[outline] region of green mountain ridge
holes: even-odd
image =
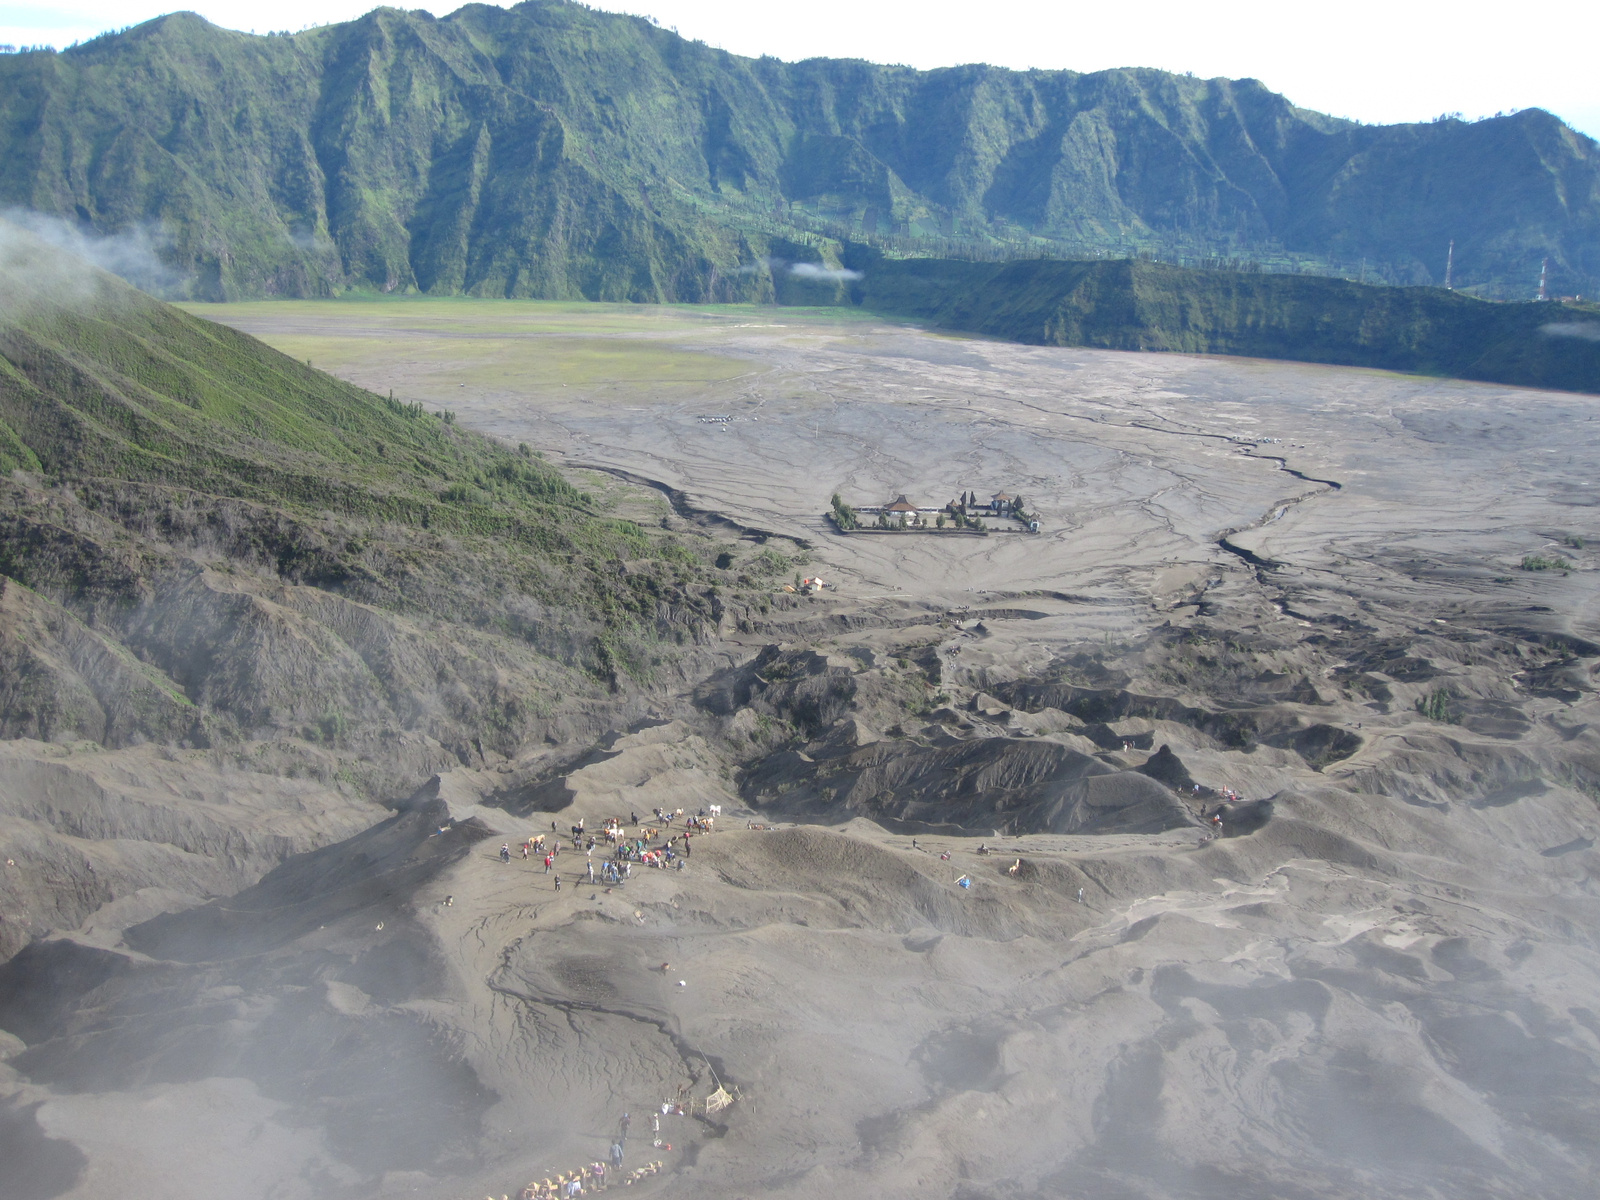
[[[850,246],[843,259],[860,277],[848,285],[849,301],[879,312],[907,316],[952,329],[1032,344],[1233,355],[1377,368],[1509,384],[1600,393],[1600,308],[1594,305],[1500,304],[1432,287],[1383,287],[1321,277],[1197,270],[1134,260],[1091,262],[1018,261],[994,264],[932,259],[890,261],[864,247]]]
[[[0,56],[0,204],[56,215],[101,233],[158,225],[167,235],[166,261],[192,277],[195,298],[326,295],[350,288],[634,301],[774,300],[787,281],[749,266],[765,256],[831,263],[843,240],[867,241],[894,257],[1132,256],[1239,258],[1354,272],[1393,283],[1439,282],[1447,241],[1456,240],[1455,282],[1490,296],[1528,298],[1546,256],[1558,294],[1600,288],[1600,146],[1538,109],[1474,123],[1365,126],[1298,108],[1253,80],[1197,79],[1150,70],[1020,72],[974,65],[925,72],[857,61],[748,59],[686,40],[643,19],[594,11],[563,0],[532,0],[508,10],[471,4],[443,18],[391,9],[288,36],[231,33],[182,12],[68,50]]]

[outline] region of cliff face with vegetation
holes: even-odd
[[[1398,283],[1438,282],[1448,240],[1457,241],[1456,281],[1495,295],[1527,296],[1546,256],[1559,292],[1600,287],[1600,147],[1538,109],[1480,122],[1368,127],[1299,109],[1254,81],[1203,80],[1146,70],[1015,72],[977,65],[925,72],[855,61],[746,59],[687,40],[639,18],[597,12],[559,0],[533,0],[509,10],[471,4],[445,18],[391,9],[291,36],[252,37],[179,13],[65,51],[0,57],[0,203],[57,215],[102,233],[156,223],[196,296],[315,295],[346,288],[638,300],[770,299],[786,280],[750,265],[767,254],[815,259],[817,237],[876,239],[901,254],[1010,255],[1046,248],[1075,257],[1134,251],[1300,261]]]
[[[991,264],[946,260],[887,260],[865,248],[850,247],[844,257],[862,276],[850,285],[850,299],[869,308],[984,335],[1035,344],[1234,355],[1373,367],[1529,386],[1600,393],[1600,308],[1594,305],[1498,304],[1437,288],[1372,286],[1331,278],[1188,269],[1144,261],[1060,262],[1038,260]]]

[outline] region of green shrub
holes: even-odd
[[[1442,723],[1459,724],[1460,715],[1455,705],[1456,692],[1451,687],[1440,687],[1415,702],[1416,711],[1428,719]]]
[[[1541,555],[1527,555],[1523,559],[1519,567],[1525,571],[1539,571],[1557,569],[1568,570],[1572,564],[1558,557],[1548,558]]]
[[[770,548],[764,548],[750,560],[749,566],[753,569],[767,575],[777,575],[787,570],[790,564],[786,558]]]

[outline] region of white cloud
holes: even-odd
[[[1548,324],[1541,327],[1541,332],[1549,336],[1574,338],[1590,341],[1600,342],[1600,323],[1592,322],[1563,322]]]
[[[862,272],[844,268],[828,268],[814,263],[794,263],[789,266],[790,274],[803,279],[831,281],[843,281],[858,280],[864,277]]]
[[[5,230],[6,264],[13,280],[40,273],[60,277],[49,280],[49,291],[63,295],[68,292],[97,293],[99,287],[90,266],[109,272],[155,295],[174,296],[182,292],[187,277],[163,263],[158,253],[165,240],[159,229],[140,225],[112,235],[99,235],[56,217],[17,209],[0,210],[0,220]],[[38,242],[67,252],[66,256],[41,252]],[[26,231],[31,237],[15,236],[11,227]]]

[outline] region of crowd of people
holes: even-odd
[[[1199,845],[1203,846],[1224,836],[1223,823],[1224,810],[1229,806],[1240,802],[1240,795],[1232,788],[1222,788],[1217,792],[1222,801],[1206,820],[1206,828],[1199,840]],[[1198,793],[1198,784],[1195,789]]]
[[[553,887],[559,892],[563,886],[558,862],[564,851],[583,854],[586,860],[576,882],[615,887],[630,879],[634,865],[659,869],[681,869],[692,855],[692,839],[713,832],[721,805],[710,805],[691,815],[682,810],[652,809],[656,825],[643,823],[637,813],[631,813],[628,826],[618,817],[607,817],[598,834],[587,833],[583,818],[570,826],[566,841],[559,835],[557,823],[552,821],[551,833],[535,835],[518,844],[516,853],[525,861],[541,856],[545,875],[553,875]],[[515,856],[510,841],[500,846],[499,859],[509,865]],[[630,825],[638,828],[634,835],[627,832]],[[679,832],[671,832],[674,824],[679,823]]]
[[[664,1160],[652,1161],[626,1172],[622,1169],[631,1122],[631,1114],[623,1113],[617,1134],[610,1147],[610,1161],[596,1160],[573,1170],[530,1182],[519,1192],[520,1200],[562,1200],[606,1190],[613,1186],[628,1186],[664,1171]],[[658,1150],[672,1151],[672,1145],[662,1139],[661,1115],[684,1115],[682,1106],[671,1101],[662,1103],[659,1113],[652,1113],[653,1147]],[[507,1194],[500,1200],[511,1200]]]
[[[528,1183],[520,1193],[520,1200],[562,1200],[606,1190],[612,1186],[629,1186],[641,1180],[660,1173],[664,1167],[664,1162],[656,1161],[623,1173],[619,1166],[609,1168],[605,1162],[597,1160],[583,1167],[548,1178]],[[503,1196],[500,1200],[510,1200],[509,1196]]]
[[[516,853],[525,861],[541,857],[545,874],[552,875],[556,891],[563,887],[558,862],[563,853],[584,854],[584,870],[577,881],[615,886],[630,878],[634,864],[661,869],[682,865],[692,855],[692,838],[713,832],[721,805],[710,805],[691,815],[680,808],[674,810],[652,809],[655,824],[645,824],[635,812],[626,826],[618,816],[605,819],[598,834],[588,833],[583,818],[570,826],[565,840],[553,821],[550,834],[537,834],[518,844],[515,853],[509,841],[501,844],[498,856],[503,864],[511,863]],[[528,1183],[519,1194],[522,1200],[560,1200],[633,1184],[663,1171],[664,1163],[657,1160],[623,1173],[622,1166],[630,1119],[624,1114],[619,1135],[611,1147],[611,1163],[598,1160],[576,1169]],[[652,1117],[655,1149],[672,1150],[671,1144],[662,1140],[659,1115]],[[661,1111],[681,1114],[682,1108],[668,1103]],[[638,827],[635,835],[628,834],[628,826]],[[600,860],[598,870],[595,864],[597,849]],[[676,823],[680,832],[670,832]]]

